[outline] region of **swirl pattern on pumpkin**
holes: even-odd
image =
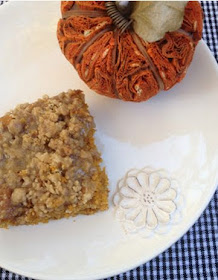
[[[122,32],[115,25],[111,17],[109,17],[106,10],[105,1],[64,1],[61,3],[62,19],[58,21],[57,34],[60,47],[67,60],[74,66],[82,80],[92,89],[98,93],[109,97],[121,99],[125,101],[132,101],[137,102],[144,101],[155,95],[161,90],[168,90],[183,79],[192,60],[196,45],[202,36],[202,10],[200,4],[194,1],[189,1],[185,8],[182,26],[179,30],[171,32],[167,32],[163,38],[155,42],[150,43],[145,41],[136,34],[132,27]]]

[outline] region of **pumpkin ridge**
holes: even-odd
[[[117,89],[116,83],[115,72],[115,67],[118,56],[118,30],[116,29],[112,32],[114,32],[115,45],[113,51],[112,62],[114,70],[113,73],[113,77],[112,82],[113,80],[112,87],[114,91],[114,93],[118,99],[121,99],[119,93]]]
[[[108,16],[106,11],[104,10],[98,9],[100,10],[94,10],[82,9],[81,6],[76,3],[74,3],[72,7],[67,11],[63,13],[62,14],[62,19],[66,19],[70,17],[81,16],[98,17],[106,17]]]
[[[81,61],[83,54],[94,42],[100,38],[107,32],[112,30],[112,26],[110,25],[107,26],[103,29],[94,35],[89,41],[84,43],[82,46],[80,51],[75,60],[74,66],[76,69],[76,65]]]
[[[96,49],[95,42],[97,46],[98,45],[97,43],[99,42],[95,41],[92,46],[89,47],[83,54],[83,58],[79,64],[77,64],[77,68],[78,72],[83,80],[86,82],[88,82],[93,78],[94,74],[93,64],[94,66],[102,53],[96,51]],[[102,36],[103,42],[103,43],[101,47],[103,49],[106,47],[110,40],[110,37],[106,38],[106,39],[104,38],[107,33],[107,32]],[[88,70],[88,74],[86,74],[86,71]],[[87,62],[88,60],[88,64]],[[87,69],[89,68],[89,70]]]
[[[68,11],[62,15],[62,19],[66,19],[71,17],[80,16],[98,17],[107,17],[107,13],[106,13],[103,11],[99,11],[93,10],[95,11],[85,10],[78,10],[80,9],[76,10],[77,9]]]
[[[127,31],[121,34],[121,32],[118,33],[118,55],[117,61],[115,67],[115,79],[117,88],[120,95],[121,99],[131,101],[139,101],[140,98],[147,98],[145,92],[142,95],[142,88],[151,90],[153,95],[157,93],[159,88],[156,80],[154,76],[149,68],[149,64],[146,58],[139,50],[137,46],[134,42],[131,33]],[[146,79],[141,78],[141,73],[145,73],[148,78],[149,75],[149,79],[151,83],[151,87],[147,85]],[[134,80],[134,83],[131,82]]]
[[[176,83],[182,80],[186,72],[187,68],[191,62],[193,55],[194,47],[191,38],[185,34],[176,31],[172,32],[166,33],[165,37],[157,42],[150,44],[149,47],[148,52],[150,56],[157,68],[164,81],[165,90],[169,89]]]
[[[158,83],[160,91],[164,89],[164,84],[162,79],[159,73],[159,72],[156,67],[151,58],[147,52],[146,48],[143,45],[135,32],[130,32],[132,33],[132,37],[139,50],[144,56],[148,61],[151,70]]]
[[[186,6],[185,11],[183,22],[181,27],[182,29],[183,30],[192,34],[193,40],[196,46],[202,37],[203,23],[203,11],[202,11],[200,3],[197,1],[189,1]]]
[[[172,64],[175,68],[177,75],[178,80],[179,82],[184,75],[188,66],[190,65],[193,55],[193,51],[189,51],[187,50],[187,46],[192,50],[194,49],[194,44],[192,36],[190,36],[184,32],[180,32],[176,31],[169,34],[170,37],[175,39],[171,39],[174,43],[174,48],[178,50],[180,49],[180,53],[179,51],[175,52],[174,53],[173,57],[167,53],[167,49],[166,46],[162,48],[162,52],[164,56],[172,59]],[[183,48],[181,50],[180,42],[176,40],[176,37],[180,39],[181,41],[183,35],[183,41],[185,42],[186,39],[187,43],[188,44],[183,44]],[[178,63],[178,60],[182,61],[180,62],[182,63]]]

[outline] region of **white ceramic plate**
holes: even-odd
[[[102,153],[110,181],[110,210],[89,217],[83,216],[66,220],[53,221],[48,224],[27,227],[23,226],[0,231],[0,266],[17,273],[37,279],[63,280],[68,279],[87,279],[102,278],[120,273],[133,268],[153,258],[173,244],[190,228],[205,208],[212,196],[218,183],[218,132],[217,128],[218,114],[218,72],[216,63],[203,41],[198,45],[193,62],[184,80],[170,91],[161,93],[145,103],[135,104],[105,98],[94,93],[78,78],[77,74],[61,53],[56,38],[56,24],[60,15],[58,2],[11,2],[3,5],[0,9],[0,116],[17,104],[34,101],[45,93],[53,95],[70,88],[84,90],[92,114],[94,115],[97,127],[96,141]],[[117,182],[132,168],[142,168],[149,165],[156,169],[164,169],[179,182],[180,192],[185,196],[181,221],[176,225],[172,226],[165,235],[154,234],[148,239],[135,234],[126,234],[120,224],[115,218],[112,197],[117,187]]]

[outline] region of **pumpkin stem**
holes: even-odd
[[[118,10],[124,17],[128,19],[130,15],[132,12],[133,6],[133,2],[131,1],[115,1],[116,5],[116,6]]]
[[[129,18],[130,14],[131,14],[132,10],[133,3],[130,1],[106,1],[106,3],[105,4],[108,16],[113,20],[113,22],[115,25],[120,31],[122,33],[132,25],[133,20]]]

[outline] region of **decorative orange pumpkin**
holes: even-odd
[[[136,2],[129,2],[129,5],[117,5],[117,2],[107,1],[63,1],[61,5],[62,19],[58,21],[57,35],[60,47],[67,60],[73,65],[78,72],[82,80],[92,89],[98,93],[109,97],[121,99],[127,101],[133,101],[137,102],[144,101],[155,95],[161,90],[168,90],[183,79],[192,60],[196,45],[202,36],[203,20],[203,16],[201,7],[199,3],[195,1],[190,1],[184,6],[180,28],[174,31],[164,33],[163,37],[153,42],[146,41],[135,32],[134,20],[131,16],[134,10],[134,6]],[[144,32],[143,26],[139,27]]]

